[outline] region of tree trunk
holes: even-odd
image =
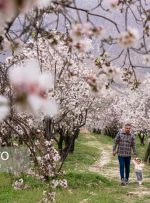
[[[66,135],[64,136],[64,140],[65,146],[63,150],[62,148],[61,155],[62,160],[64,160],[68,155],[70,151],[70,144],[69,146],[70,140],[70,136]]]
[[[43,121],[45,133],[45,137],[47,140],[51,140],[53,137],[53,128],[52,124],[53,126],[52,119],[49,117],[45,117]]]
[[[78,137],[80,130],[81,129],[76,129],[74,133],[72,142],[70,150],[70,153],[73,153],[75,148],[75,141]]]
[[[142,146],[144,146],[144,143],[145,135],[140,133],[138,135]]]
[[[147,162],[149,158],[149,163],[150,161],[150,141],[146,151],[144,159],[144,162]]]
[[[80,131],[81,130],[77,129],[72,136],[67,135],[64,140],[65,142],[65,146],[64,150],[65,154],[66,152],[71,153],[73,153],[75,148],[75,141],[78,137]]]
[[[69,154],[71,151],[72,145],[74,141],[74,137],[67,135],[64,140],[65,142],[65,144],[64,153],[68,152]]]
[[[71,141],[70,142],[70,146],[71,144],[69,152],[69,153],[73,153],[75,148],[75,143],[76,137],[74,135]],[[71,143],[71,142],[72,142],[73,143]]]
[[[61,156],[63,149],[63,143],[64,139],[62,135],[60,134],[59,140],[58,143],[58,149]]]

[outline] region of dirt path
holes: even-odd
[[[93,172],[100,172],[103,167],[109,163],[110,163],[111,159],[111,150],[109,146],[109,148],[107,147],[108,148],[104,150],[103,148],[100,158],[98,158],[100,159],[96,161],[93,165],[89,167],[89,170]]]
[[[101,155],[100,153],[100,158],[92,165],[89,167],[89,171],[94,172],[100,173],[102,175],[106,176],[108,179],[108,177],[112,179],[118,177],[119,180],[119,174],[118,161],[116,160],[111,160],[113,159],[112,154],[112,146],[110,145],[105,145],[100,143],[98,147],[96,143],[96,147],[102,150]],[[94,146],[94,142],[92,145]]]

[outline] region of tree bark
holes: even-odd
[[[147,162],[149,158],[149,163],[150,161],[150,141],[146,151],[144,159],[144,162]]]
[[[145,144],[144,142],[145,136],[144,134],[139,133],[138,135],[142,146],[146,145]]]
[[[58,149],[61,156],[63,149],[63,143],[64,139],[62,135],[60,134],[59,140],[58,143]]]

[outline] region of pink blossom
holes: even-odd
[[[9,79],[12,86],[13,86],[18,98],[22,97],[24,98],[24,102],[28,105],[29,108],[33,110],[34,113],[41,112],[48,115],[53,116],[56,114],[58,108],[56,102],[54,101],[49,101],[48,98],[47,91],[53,89],[53,78],[51,74],[49,73],[41,73],[40,71],[40,67],[38,61],[36,60],[31,59],[26,61],[21,65],[16,65],[12,68],[10,68],[9,73]]]

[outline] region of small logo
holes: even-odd
[[[0,159],[4,161],[7,161],[9,158],[9,153],[6,151],[2,151],[4,152],[0,152]]]

